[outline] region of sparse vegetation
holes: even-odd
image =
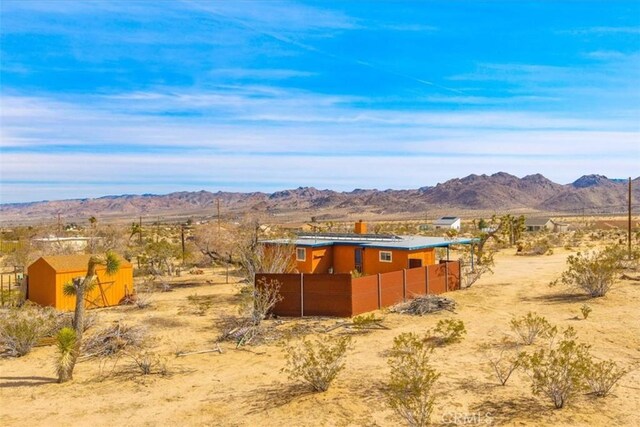
[[[442,346],[451,344],[462,341],[462,340],[467,333],[463,321],[455,319],[443,319],[438,322],[435,328],[427,333],[426,341],[438,346]]]
[[[586,389],[586,378],[591,362],[591,357],[589,353],[589,346],[575,341],[575,331],[570,327],[564,331],[562,340],[556,345],[548,349],[540,349],[531,354],[521,353],[520,361],[532,380],[532,392],[537,395],[543,395],[551,400],[555,408],[559,409],[564,407],[576,394]]]
[[[580,309],[582,315],[584,320],[586,320],[591,312],[592,312],[592,308],[588,305],[587,304],[583,304]]]
[[[340,336],[334,337],[328,336],[316,340],[302,339],[300,343],[286,346],[286,366],[282,371],[288,373],[290,379],[303,381],[311,386],[314,391],[321,392],[328,390],[330,386],[344,366],[345,356],[351,342],[350,336]]]
[[[497,353],[488,346],[484,346],[485,355],[488,362],[491,367],[494,374],[500,385],[505,386],[509,379],[516,370],[520,366],[521,362],[520,358],[518,356],[502,346]]]
[[[619,249],[614,246],[610,246],[600,251],[580,252],[568,256],[567,261],[568,269],[562,273],[560,278],[550,284],[553,286],[560,284],[577,289],[584,292],[591,297],[604,297],[614,284],[617,278],[617,274],[622,270],[624,266],[620,259],[621,254]]]
[[[124,350],[135,349],[141,348],[146,338],[146,329],[138,326],[131,326],[123,322],[119,322],[104,328],[89,336],[82,346],[82,352],[88,357],[103,357],[115,355]]]
[[[527,315],[519,318],[513,318],[510,323],[511,330],[515,333],[520,342],[525,345],[531,345],[539,338],[549,338],[555,335],[557,331],[557,327],[552,327],[545,317],[540,316],[533,312],[529,312]]]
[[[132,371],[139,373],[141,375],[148,375],[155,374],[165,376],[169,374],[169,372],[166,359],[148,350],[130,354],[131,364]]]
[[[592,394],[599,397],[606,397],[621,378],[628,372],[621,368],[614,362],[610,360],[597,362],[590,360],[586,370],[585,380]]]
[[[56,326],[59,318],[55,310],[48,308],[42,308],[36,305],[28,304],[23,307],[13,307],[0,311],[0,348],[8,355],[16,357],[20,357],[29,353],[39,340],[56,332]]]
[[[435,397],[432,390],[435,383],[440,376],[430,364],[430,356],[431,350],[417,334],[411,333],[404,333],[394,338],[394,343],[389,356],[388,363],[391,368],[390,376],[385,392],[388,405],[411,426],[426,426],[429,422],[434,406]]]

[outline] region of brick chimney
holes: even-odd
[[[357,234],[367,234],[367,223],[362,221],[363,220],[359,220],[359,221],[355,223],[354,232]]]

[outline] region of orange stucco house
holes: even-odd
[[[366,223],[361,221],[356,223],[354,233],[309,233],[299,234],[295,240],[269,240],[262,242],[267,245],[275,245],[288,244],[295,245],[295,255],[298,272],[309,274],[336,273],[348,273],[357,271],[365,275],[369,275],[425,266],[436,264],[435,248],[441,247],[446,248],[455,244],[474,244],[476,239],[458,239],[454,241],[439,237],[382,235],[367,233]]]

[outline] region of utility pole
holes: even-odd
[[[629,177],[628,184],[628,256],[630,261],[631,259],[631,253],[632,255],[631,246],[631,240],[632,218],[631,212],[632,200],[632,184],[631,177]]]
[[[138,236],[139,244],[143,243],[142,242],[142,216],[140,216],[139,219],[139,225]]]
[[[220,199],[218,198],[216,199],[217,213],[217,222],[218,236],[220,233]]]
[[[181,235],[182,253],[182,263],[184,266],[185,262],[185,236],[184,232],[185,228],[184,224],[181,224]]]

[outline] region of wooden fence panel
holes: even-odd
[[[371,275],[352,279],[351,283],[352,291],[352,316],[378,309],[378,290],[377,286],[378,280],[377,275]]]
[[[403,292],[404,272],[402,270],[381,274],[380,274],[381,300],[381,307],[386,307],[391,306],[403,301]]]

